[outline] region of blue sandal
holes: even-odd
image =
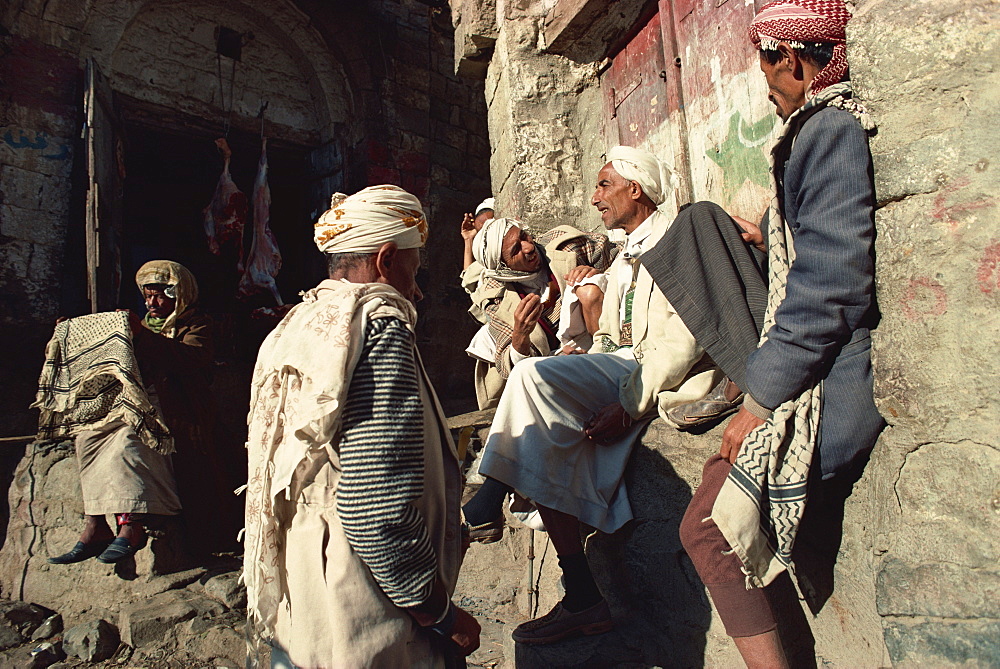
[[[112,542],[110,541],[101,541],[86,543],[78,541],[74,548],[64,554],[54,557],[48,558],[48,562],[52,564],[68,564],[77,563],[90,558],[100,555],[107,549]]]
[[[134,548],[126,537],[118,537],[111,542],[108,546],[97,558],[98,561],[106,564],[113,564],[133,555],[139,550],[144,547],[147,541],[146,535]]]

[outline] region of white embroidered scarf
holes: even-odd
[[[412,330],[416,322],[416,309],[392,287],[378,283],[360,284],[327,279],[303,295],[303,302],[292,309],[262,344],[252,379],[247,443],[249,470],[246,504],[244,578],[248,595],[248,619],[257,634],[268,640],[273,633],[273,621],[282,597],[277,563],[280,523],[274,514],[274,501],[279,495],[291,493],[297,468],[311,451],[322,450],[339,436],[341,414],[353,371],[360,357],[367,323],[373,318],[393,316],[402,320]]]

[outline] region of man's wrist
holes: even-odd
[[[445,610],[440,619],[431,625],[427,626],[427,628],[445,638],[450,638],[455,626],[456,612],[456,608],[449,599]]]
[[[766,408],[761,405],[749,394],[745,394],[743,404],[742,406],[751,414],[760,419],[766,421],[772,416],[772,410]]]

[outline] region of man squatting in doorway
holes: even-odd
[[[486,327],[470,346],[476,359],[475,384],[480,410],[496,407],[513,365],[529,357],[549,355],[560,350],[562,324],[560,320],[567,307],[578,309],[582,325],[579,340],[589,347],[591,334],[597,330],[604,289],[603,274],[612,262],[614,248],[606,234],[586,233],[569,226],[562,225],[540,234],[536,240],[516,219],[499,218],[487,221],[474,239],[473,250],[477,264],[482,268],[480,282],[472,297],[471,313],[484,315]]]
[[[744,405],[726,428],[720,453],[706,463],[701,485],[694,495],[681,525],[681,539],[748,667],[788,667],[765,588],[790,567],[794,542],[809,494],[835,476],[857,470],[885,425],[873,402],[869,330],[879,321],[874,292],[874,179],[866,131],[875,128],[872,120],[852,96],[845,46],[845,27],[850,17],[842,0],[785,0],[764,5],[749,28],[750,40],[757,46],[770,97],[785,125],[771,153],[774,197],[755,240],[768,250],[768,305],[758,348],[745,348]],[[649,269],[664,286],[667,266],[652,262]]]

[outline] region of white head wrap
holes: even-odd
[[[482,276],[493,278],[501,281],[518,282],[530,282],[539,275],[538,271],[529,273],[510,269],[502,261],[503,240],[511,228],[524,229],[520,221],[506,218],[498,218],[486,221],[473,240],[473,256],[483,267]],[[538,245],[537,251],[544,256],[543,249]]]
[[[396,185],[379,185],[366,188],[350,196],[335,192],[331,199],[331,208],[320,216],[314,227],[314,240],[321,253],[375,253],[386,242],[395,242],[399,249],[421,248],[427,240],[428,226],[419,199]]]
[[[644,150],[626,146],[616,146],[608,152],[607,158],[616,172],[625,179],[639,183],[644,193],[658,206],[664,203],[673,185],[673,170],[650,152]]]
[[[492,197],[487,198],[477,206],[474,212],[474,216],[478,216],[481,211],[488,210],[495,210],[495,199],[496,198]]]
[[[495,218],[487,221],[477,233],[473,241],[473,257],[488,271],[495,271],[500,267],[502,260],[501,252],[503,239],[512,227],[519,227],[518,222],[507,218]]]

